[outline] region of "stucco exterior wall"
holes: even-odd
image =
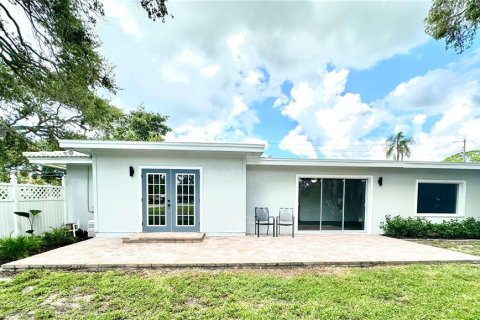
[[[246,181],[247,187],[247,233],[254,233],[254,207],[269,207],[271,214],[277,216],[279,207],[293,207],[297,217],[297,176],[306,174],[332,176],[371,176],[370,183],[367,183],[367,211],[371,210],[371,221],[366,221],[368,232],[376,234],[383,233],[379,226],[384,219],[386,214],[406,216],[413,216],[416,208],[416,179],[439,180],[466,180],[465,199],[465,217],[480,217],[480,171],[474,170],[405,169],[397,168],[351,168],[329,167],[279,166],[248,165]],[[430,218],[432,221],[441,222],[445,217]],[[379,177],[383,177],[383,185],[379,186],[377,182]]]
[[[70,222],[80,221],[80,228],[86,229],[88,220],[93,220],[93,181],[91,165],[67,164],[66,187],[66,198],[67,220]]]
[[[93,157],[93,168],[96,172],[95,189],[97,193],[96,204],[96,230],[98,235],[116,235],[142,231],[141,210],[141,176],[140,167],[150,167],[165,168],[171,167],[180,168],[201,168],[201,192],[203,196],[200,203],[201,209],[200,216],[201,230],[210,234],[246,234],[246,215],[245,211],[246,203],[246,168],[244,156],[221,153],[211,153],[199,152],[193,153],[178,151],[125,151],[97,151]],[[129,177],[129,166],[134,166],[135,173],[133,177]]]

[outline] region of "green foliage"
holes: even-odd
[[[97,88],[105,89],[110,91],[115,89],[111,69],[98,52],[100,42],[95,32],[95,26],[98,18],[104,14],[103,7],[99,0],[75,0],[55,1],[33,0],[10,0],[11,5],[0,5],[0,16],[6,23],[13,24],[16,28],[6,29],[4,25],[0,25],[0,46],[3,53],[0,57],[3,64],[28,86],[51,92],[52,84],[56,84],[62,89],[68,87],[71,83],[76,83],[83,93],[92,93]],[[18,15],[12,14],[13,10],[17,10],[26,17],[27,24],[17,22]],[[32,45],[23,37],[31,29],[36,45]]]
[[[0,318],[38,318],[45,315],[61,319],[312,319],[480,319],[480,268],[473,264],[433,264],[364,268],[323,268],[256,270],[178,270],[174,272],[154,271],[131,272],[126,271],[86,272],[27,271],[13,275],[12,281],[0,282]]]
[[[480,163],[480,150],[470,150],[472,151],[467,151],[465,154],[466,162]],[[463,162],[463,152],[460,152],[449,156],[443,160],[443,162],[447,162],[458,163]]]
[[[58,139],[84,138],[86,133],[96,130],[101,132],[111,130],[111,123],[119,119],[124,114],[121,110],[109,104],[107,100],[97,97],[96,92],[91,90],[88,84],[75,80],[51,80],[43,84],[44,88],[27,85],[24,80],[0,63],[0,150],[5,151],[0,154],[0,161],[4,170],[16,168],[27,165],[27,160],[22,156],[22,151],[45,151],[58,150]]]
[[[457,53],[461,53],[470,47],[473,41],[480,23],[480,5],[478,1],[470,0],[434,0],[425,21],[425,32],[437,40],[444,39],[446,44],[446,49],[453,48]]]
[[[149,18],[155,21],[155,20],[159,19],[163,22],[165,22],[165,17],[169,16],[169,14],[173,19],[173,15],[170,15],[167,8],[166,5],[167,0],[141,0],[140,3],[142,7],[146,10]]]
[[[441,223],[433,223],[425,218],[423,217],[410,217],[404,218],[400,216],[393,216],[387,215],[384,222],[380,223],[380,228],[384,230],[386,236],[398,238],[432,238],[455,239],[480,239],[480,219],[476,219],[471,217],[461,220],[457,219],[445,220]]]
[[[405,136],[403,132],[399,132],[387,138],[386,143],[386,147],[385,152],[387,159],[392,158],[396,161],[403,161],[405,157],[409,158],[411,154],[410,145],[414,144],[415,142],[413,138]]]
[[[168,117],[158,113],[145,111],[144,107],[140,105],[137,109],[133,110],[128,114],[120,118],[121,119],[113,124],[113,129],[110,135],[107,135],[106,138],[117,140],[132,141],[162,141],[165,134],[171,130],[165,123],[167,121]]]
[[[19,236],[17,237],[11,237],[0,239],[0,260],[11,261],[20,259],[25,258],[29,256],[38,252],[41,248],[43,244],[41,238],[34,236],[29,237],[25,236]]]
[[[76,240],[71,233],[64,227],[60,227],[58,228],[52,228],[52,231],[43,233],[41,236],[33,236],[33,230],[26,231],[32,235],[30,236],[25,236],[11,237],[0,239],[0,261],[12,261],[25,258],[47,248],[64,246],[76,242]],[[14,212],[23,217],[30,217],[30,214],[25,212]],[[35,210],[36,214],[40,213],[40,210]]]
[[[24,217],[28,219],[30,218],[30,214],[26,212],[15,212],[13,213],[19,216]]]
[[[142,113],[140,121],[134,121],[121,110],[99,95],[99,92],[116,93],[117,89],[114,80],[113,68],[100,53],[100,41],[96,33],[96,22],[105,14],[101,0],[74,0],[56,1],[34,0],[8,0],[0,3],[0,181],[6,181],[11,169],[31,170],[36,168],[28,164],[21,152],[59,150],[58,139],[71,139],[91,137],[103,138],[113,131],[119,136],[132,140],[160,140],[168,128],[163,123],[167,118],[157,114]],[[152,20],[162,20],[169,15],[166,5],[166,0],[142,0],[141,5]],[[137,128],[143,123],[150,124],[146,133]],[[115,129],[127,123],[128,130]]]
[[[71,244],[75,242],[76,242],[76,240],[72,233],[67,229],[64,227],[59,227],[57,228],[52,228],[52,231],[47,232],[43,233],[41,237],[43,241],[43,244],[47,247],[59,247]]]
[[[28,219],[30,224],[30,229],[25,231],[33,237],[34,231],[33,226],[34,218],[43,211],[40,210],[32,209],[33,210],[29,210],[29,212],[15,212],[13,213],[19,216],[24,217]]]

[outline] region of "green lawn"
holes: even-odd
[[[414,240],[416,242],[433,246],[448,249],[465,253],[480,256],[480,240],[465,241],[463,240]]]
[[[290,319],[295,318],[314,319],[480,319],[480,266],[464,264],[450,265],[414,265],[393,267],[353,268],[282,269],[272,270],[231,270],[225,271],[209,270],[149,271],[125,272],[116,271],[92,273],[72,272],[29,271],[17,275],[10,281],[0,281],[0,319],[45,318],[90,319],[221,319],[229,318],[258,319]]]

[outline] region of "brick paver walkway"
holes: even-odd
[[[123,243],[121,238],[96,238],[40,254],[1,266],[6,269],[45,268],[81,268],[96,269],[105,268],[168,267],[189,266],[212,267],[245,266],[329,265],[362,265],[443,262],[473,262],[480,263],[480,257],[473,256],[417,243],[373,235],[357,235],[349,234],[331,235],[299,235],[294,238],[284,236],[276,238],[247,236],[243,237],[207,237],[200,243],[143,243],[139,244]]]

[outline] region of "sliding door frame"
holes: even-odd
[[[296,174],[295,181],[296,186],[295,188],[296,192],[295,197],[295,206],[294,210],[295,214],[295,229],[298,234],[326,233],[366,233],[370,234],[372,229],[373,195],[373,176],[369,175],[335,175],[313,174]],[[300,230],[298,228],[298,222],[299,214],[298,210],[299,204],[299,179],[303,178],[330,179],[351,179],[366,180],[365,210],[365,230]],[[320,207],[320,229],[321,229],[321,222],[323,211],[322,204]],[[342,229],[344,224],[344,204],[343,202],[342,215]],[[321,187],[321,198],[323,195],[323,181]],[[345,200],[345,181],[343,184],[344,191],[343,196]]]

